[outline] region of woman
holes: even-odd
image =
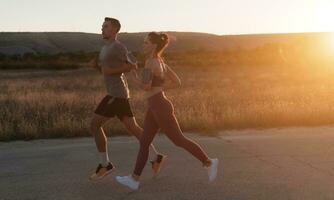
[[[208,170],[209,181],[213,181],[217,177],[218,159],[210,159],[198,144],[184,136],[180,128],[177,120],[174,114],[174,109],[172,103],[167,98],[164,93],[164,90],[168,88],[174,88],[181,85],[179,77],[176,74],[170,67],[165,64],[161,57],[161,55],[168,44],[169,40],[168,35],[164,34],[159,34],[155,32],[150,32],[144,41],[144,53],[146,54],[147,58],[143,72],[142,81],[135,75],[135,80],[138,85],[146,91],[146,96],[148,103],[148,108],[144,123],[144,130],[143,135],[140,141],[140,149],[138,153],[136,164],[133,174],[128,176],[117,176],[116,179],[119,183],[135,190],[139,188],[139,178],[148,159],[149,147],[160,127],[166,135],[175,145],[185,149],[199,160]],[[164,83],[168,81],[172,82],[169,85]]]

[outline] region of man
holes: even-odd
[[[97,107],[93,115],[90,126],[90,131],[94,137],[96,145],[100,155],[100,162],[94,174],[89,178],[92,180],[97,180],[101,179],[112,172],[115,166],[109,161],[106,135],[102,127],[110,118],[117,116],[120,121],[124,124],[128,131],[134,135],[139,140],[142,134],[142,128],[137,123],[133,115],[129,101],[129,91],[127,81],[124,72],[128,72],[137,68],[137,65],[128,59],[128,53],[126,47],[116,39],[121,27],[120,22],[116,19],[106,17],[102,27],[102,34],[105,44],[101,50],[99,56],[99,61],[96,59],[91,62],[90,66],[98,70],[103,74],[108,94],[103,98]],[[153,145],[150,146],[150,154],[152,162],[152,168],[155,176],[160,170],[162,162],[165,157],[156,151]]]

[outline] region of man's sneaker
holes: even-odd
[[[215,159],[210,159],[211,161],[211,165],[207,168],[208,172],[209,181],[211,182],[215,180],[217,176],[218,168],[219,161],[216,157]]]
[[[133,175],[130,175],[126,176],[116,176],[116,178],[117,182],[118,182],[122,185],[126,186],[133,190],[137,190],[139,187],[139,181],[134,180],[132,176]]]
[[[153,161],[152,159],[150,162],[151,163],[154,176],[156,176],[160,171],[163,164],[163,163],[167,157],[167,156],[160,154],[158,154],[156,160]]]
[[[97,168],[95,173],[92,176],[91,174],[90,180],[95,181],[100,180],[109,174],[114,170],[114,166],[110,163],[107,163],[109,164],[105,167],[101,165],[103,164],[99,164]]]

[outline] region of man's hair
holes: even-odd
[[[120,24],[119,20],[115,19],[116,18],[105,17],[105,21],[106,21],[110,22],[113,27],[115,28],[117,33],[119,32],[121,28],[121,24]]]

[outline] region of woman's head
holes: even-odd
[[[164,49],[168,46],[169,40],[169,39],[168,35],[164,33],[160,33],[152,32],[148,34],[144,41],[144,53],[147,54],[155,54],[159,56],[163,53]]]

